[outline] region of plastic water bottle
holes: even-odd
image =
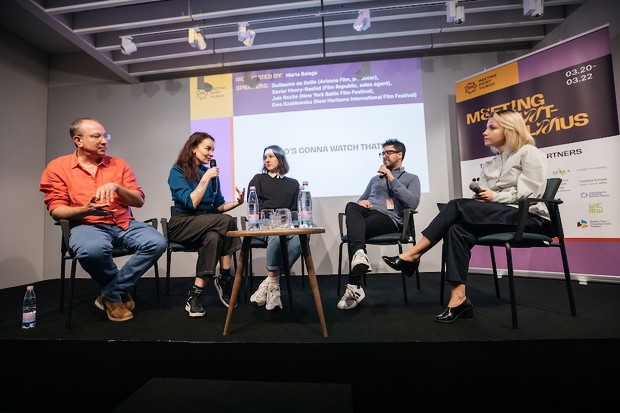
[[[22,323],[22,328],[25,329],[34,328],[36,325],[36,306],[37,308],[36,296],[34,290],[34,286],[28,286],[23,300]]]
[[[299,219],[300,227],[304,228],[308,228],[313,227],[312,200],[310,192],[308,186],[308,181],[303,181],[302,187],[300,189],[298,197],[298,201]]]
[[[249,190],[248,200],[247,205],[247,212],[248,230],[256,230],[260,229],[259,203],[257,194],[255,186],[251,186]]]

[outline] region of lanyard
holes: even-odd
[[[394,198],[394,194],[393,190],[392,190],[388,180],[387,177],[385,179],[388,191],[388,194],[390,198]],[[396,178],[397,181],[405,172],[406,171],[402,171]]]

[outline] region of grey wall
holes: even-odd
[[[113,136],[108,154],[125,158],[132,166],[146,194],[146,206],[133,212],[138,219],[167,217],[170,203],[169,191],[166,183],[168,172],[182,144],[189,135],[189,80],[183,79],[131,85],[114,83],[98,72],[99,68],[90,61],[71,56],[50,63],[31,46],[21,44],[0,30],[0,106],[0,137],[3,149],[0,158],[2,189],[0,247],[0,289],[59,277],[59,231],[45,210],[38,187],[41,172],[50,159],[73,151],[73,146],[68,135],[68,123],[77,116],[90,116],[99,119]],[[424,194],[416,219],[418,233],[435,216],[437,203],[459,195],[452,184],[458,177],[456,134],[452,127],[454,115],[454,83],[473,74],[516,58],[524,53],[495,53],[429,57],[423,59],[423,79],[431,193]],[[326,228],[326,234],[311,237],[314,262],[319,274],[337,273],[338,247],[337,212],[356,197],[338,197],[315,199],[315,221]],[[568,22],[549,35],[550,44],[610,22],[616,79],[620,79],[617,60],[619,55],[618,24],[620,12],[603,0],[589,0]],[[176,254],[173,259],[173,276],[194,276],[195,255]],[[370,247],[369,252],[374,272],[391,271],[381,262],[380,255],[394,255],[394,248]],[[421,271],[439,271],[440,249],[436,248],[426,254],[421,266]],[[260,252],[255,255],[254,267],[258,273],[264,265],[264,256]],[[238,218],[246,211],[244,205],[230,213]],[[160,260],[160,268],[164,270],[165,260]]]
[[[43,278],[44,228],[45,215],[40,196],[37,191],[41,172],[45,165],[48,79],[47,61],[45,56],[32,47],[0,29],[0,192],[0,288],[13,286],[38,281]]]

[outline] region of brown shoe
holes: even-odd
[[[129,311],[134,311],[135,307],[135,302],[132,297],[129,293],[125,293],[121,295],[122,302]]]
[[[129,293],[126,293],[122,295],[122,301],[125,306],[129,311],[133,311],[135,308],[135,302],[132,297]],[[106,311],[104,304],[104,296],[101,294],[99,294],[94,303],[96,307],[102,311]]]
[[[94,303],[97,308],[102,311],[105,311],[104,298],[104,296],[100,293],[97,297]]]
[[[133,318],[132,312],[121,302],[114,302],[104,298],[103,300],[106,310],[108,318],[112,321],[125,321]]]

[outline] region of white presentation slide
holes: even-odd
[[[308,181],[313,197],[350,196],[360,195],[372,177],[383,163],[379,154],[382,150],[382,144],[388,139],[396,139],[404,143],[407,148],[403,164],[406,170],[419,176],[422,192],[429,192],[428,167],[423,103],[329,109],[238,116],[234,118],[234,149],[235,182],[245,186],[255,174],[262,171],[262,154],[265,146],[278,145],[284,149],[291,171],[286,175],[301,181]]]

